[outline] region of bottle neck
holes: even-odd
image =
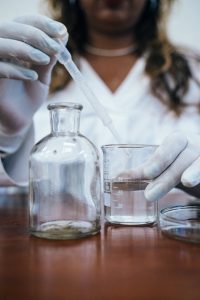
[[[50,110],[51,128],[52,134],[57,135],[73,134],[77,134],[79,132],[80,118],[80,110],[79,108],[55,105],[54,107],[51,106]]]

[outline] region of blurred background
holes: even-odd
[[[200,8],[200,0],[177,0],[177,2],[174,6],[169,20],[168,29],[169,36],[170,36],[172,41],[179,45],[187,46],[200,51],[200,37],[199,30],[200,20],[199,16]],[[36,14],[34,13],[43,14],[47,14],[44,4],[45,1],[39,0],[0,0],[0,21],[5,20],[10,20],[18,16],[26,14]]]

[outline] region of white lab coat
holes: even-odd
[[[82,73],[96,96],[103,105],[110,116],[117,131],[124,143],[151,144],[160,144],[165,137],[175,130],[183,131],[188,136],[191,132],[200,133],[200,114],[194,106],[188,107],[178,119],[174,112],[169,110],[165,105],[150,93],[149,78],[144,74],[145,58],[140,58],[136,63],[118,89],[113,94],[86,60],[82,58],[80,60],[80,68]],[[97,147],[101,156],[101,145],[115,143],[116,141],[110,132],[102,123],[85,97],[74,82],[72,80],[67,87],[61,91],[49,97],[48,101],[38,110],[34,117],[34,123],[35,135],[32,127],[27,133],[21,146],[17,151],[2,161],[0,165],[0,185],[27,184],[28,174],[28,159],[30,150],[33,144],[50,132],[50,126],[49,113],[46,107],[51,102],[61,102],[65,101],[82,103],[83,109],[81,115],[80,132],[89,138]],[[197,102],[200,98],[200,94],[199,89],[192,83],[185,101],[190,101]]]

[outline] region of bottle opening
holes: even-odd
[[[82,105],[78,103],[68,102],[59,102],[57,103],[52,103],[47,106],[48,110],[63,108],[72,109],[82,110],[83,106]]]

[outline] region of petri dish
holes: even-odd
[[[159,216],[159,224],[161,232],[169,237],[189,242],[200,243],[200,204],[198,205],[193,205],[175,206],[167,208],[161,210]]]

